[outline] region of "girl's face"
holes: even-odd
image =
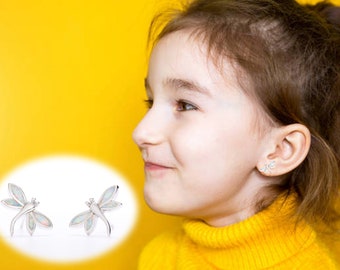
[[[134,140],[141,150],[145,165],[146,181],[144,191],[146,203],[157,212],[204,219],[209,225],[222,226],[236,222],[254,214],[254,202],[258,192],[266,183],[255,168],[263,150],[265,139],[258,130],[259,113],[256,106],[238,85],[235,72],[230,64],[224,62],[223,77],[205,53],[205,45],[191,38],[187,32],[180,31],[171,34],[160,40],[152,52],[146,84],[146,88],[150,109],[134,131]]]

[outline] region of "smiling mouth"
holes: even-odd
[[[150,162],[145,162],[145,170],[152,171],[163,170],[167,169],[171,169],[171,168],[166,166]]]

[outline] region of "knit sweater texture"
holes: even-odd
[[[245,220],[225,227],[212,227],[199,220],[185,220],[180,231],[162,234],[149,243],[142,252],[139,262],[139,270],[148,270],[161,269],[196,270],[228,269],[237,270],[268,269],[301,269],[316,270],[339,269],[332,258],[330,253],[317,237],[315,231],[303,221],[297,223],[292,212],[294,208],[294,199],[292,195],[288,198],[279,198],[268,208]]]

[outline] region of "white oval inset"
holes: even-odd
[[[56,156],[36,160],[25,164],[9,174],[1,181],[0,190],[0,201],[11,197],[8,191],[8,183],[14,184],[22,188],[29,202],[33,196],[40,203],[36,210],[48,217],[53,222],[53,229],[46,229],[38,226],[31,237],[27,231],[24,217],[17,221],[14,230],[14,235],[10,237],[10,223],[19,210],[6,207],[2,204],[0,208],[0,232],[4,240],[14,248],[25,254],[39,259],[56,262],[66,262],[84,260],[98,256],[112,249],[121,243],[129,234],[133,228],[137,217],[137,205],[133,190],[125,179],[112,169],[96,161],[84,158],[71,156]],[[112,185],[119,185],[119,191],[115,200],[123,204],[112,211],[105,212],[106,217],[112,225],[112,231],[111,236],[107,236],[106,225],[99,218],[95,229],[91,235],[87,236],[83,226],[75,227],[69,227],[69,223],[74,216],[89,209],[85,202],[92,198],[98,201],[103,192]]]

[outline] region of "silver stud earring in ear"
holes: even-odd
[[[104,214],[105,211],[113,210],[115,208],[122,205],[121,203],[114,200],[117,195],[119,187],[116,185],[111,187],[104,191],[97,204],[92,197],[86,204],[90,209],[90,210],[81,213],[75,216],[70,222],[69,226],[74,226],[79,224],[84,223],[85,232],[89,235],[94,231],[96,224],[97,219],[100,218],[105,224],[107,228],[107,235],[109,236],[111,233],[111,226]]]
[[[39,203],[33,197],[29,203],[26,198],[25,194],[21,188],[13,184],[8,184],[9,194],[13,197],[1,201],[5,206],[16,209],[20,209],[16,216],[12,219],[10,226],[10,233],[12,237],[14,233],[14,227],[17,220],[26,214],[26,227],[28,231],[32,236],[36,228],[36,224],[40,225],[43,227],[48,228],[53,227],[53,225],[49,218],[35,210]]]
[[[276,164],[275,160],[271,161],[270,163],[266,164],[261,168],[260,167],[259,171],[264,174],[269,173],[273,170],[271,169],[274,169]]]

